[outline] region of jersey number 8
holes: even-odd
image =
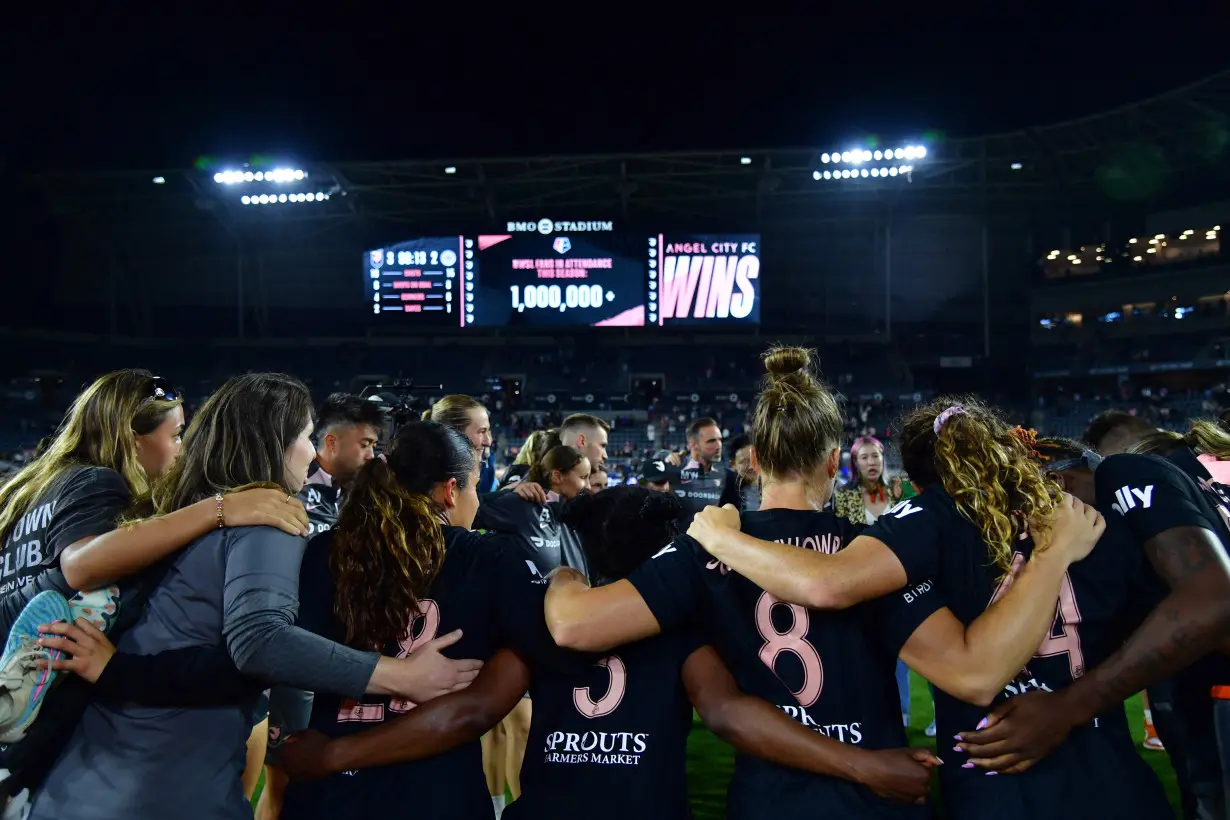
[[[758,599],[755,612],[755,623],[764,643],[759,653],[760,660],[778,677],[776,665],[780,656],[784,653],[792,654],[797,658],[803,669],[803,681],[799,688],[791,691],[801,706],[810,707],[818,700],[823,687],[824,675],[822,662],[817,650],[806,638],[809,627],[809,612],[804,607],[785,603],[765,591]],[[784,631],[778,629],[772,618],[774,607],[786,607],[791,615],[790,626]]]

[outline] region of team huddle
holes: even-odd
[[[1188,726],[1212,736],[1218,688],[1230,685],[1230,432],[1223,422],[1198,421],[1187,434],[1159,432],[1121,418],[1090,432],[1096,443],[1036,437],[973,397],[942,398],[909,411],[896,439],[914,495],[891,504],[869,525],[833,510],[845,415],[802,348],[767,351],[747,446],[760,509],[740,511],[738,494],[702,453],[670,476],[695,492],[671,493],[664,465],[647,485],[599,489],[589,478],[604,465],[608,428],[600,418],[576,415],[524,447],[525,458],[498,487],[482,454],[492,444],[486,412],[476,400],[452,396],[393,432],[373,458],[384,418],[355,397],[333,397],[316,413],[305,386],[289,376],[256,373],[230,379],[186,422],[175,390],[146,371],[118,371],[86,388],[39,457],[0,489],[6,647],[0,674],[0,727],[8,818],[250,818],[251,738],[270,739],[262,818],[361,818],[690,818],[685,752],[694,714],[737,752],[726,809],[728,818],[931,818],[934,779],[945,818],[1163,818],[1171,813],[1160,782],[1134,749],[1122,702],[1161,680],[1174,680],[1173,710]],[[934,686],[939,754],[907,747],[894,671],[899,659]],[[492,754],[498,728],[519,713],[529,722],[523,755]],[[493,797],[492,759],[500,756],[517,784],[512,803]],[[1222,818],[1227,809],[1221,785],[1200,792],[1201,810]]]

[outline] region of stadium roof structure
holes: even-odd
[[[263,206],[241,204],[240,186],[216,184],[211,174],[192,169],[85,173],[39,173],[23,179],[37,190],[53,214],[114,235],[117,230],[147,242],[153,229],[181,244],[215,245],[219,238],[246,239],[254,243],[319,240],[320,235],[372,238],[408,232],[472,230],[530,218],[616,219],[721,229],[763,229],[882,213],[884,208],[941,212],[1064,212],[1170,199],[1181,205],[1205,196],[1211,180],[1224,186],[1230,175],[1230,74],[1230,70],[1146,100],[1063,123],[927,145],[927,156],[906,173],[888,178],[815,179],[832,147],[544,157],[298,163],[310,182],[307,190],[329,193],[328,199]]]

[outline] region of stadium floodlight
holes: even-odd
[[[165,177],[161,176],[155,176],[152,181],[154,185],[155,184],[161,185],[166,183]]]
[[[458,169],[454,166],[448,166],[444,168],[444,173],[450,175],[455,174]]]
[[[308,173],[301,169],[284,167],[261,171],[231,169],[214,173],[213,178],[215,183],[226,185],[246,184],[255,182],[283,184],[302,180],[308,178]]]
[[[744,156],[740,158],[740,165],[750,165],[752,161],[751,157]]]
[[[247,205],[286,204],[291,203],[320,202],[329,200],[332,196],[329,192],[314,192],[270,194],[246,195],[240,197],[241,204]]]
[[[824,179],[886,179],[911,174],[915,169],[914,161],[928,157],[928,149],[923,145],[908,145],[897,148],[872,149],[854,148],[839,152],[825,152],[819,155],[819,162],[825,165],[832,164],[857,166],[852,168],[813,173],[813,179],[818,181]],[[872,162],[885,164],[873,166],[865,165]]]

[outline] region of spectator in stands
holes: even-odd
[[[381,405],[352,394],[334,393],[327,397],[318,410],[315,430],[316,456],[309,470],[306,484],[298,495],[308,515],[310,535],[332,529],[337,520],[344,488],[354,479],[361,467],[373,458],[385,417]],[[251,795],[258,781],[261,762],[265,763],[265,785],[260,797],[257,813],[262,820],[273,820],[278,817],[288,779],[277,767],[277,746],[280,739],[307,727],[311,709],[311,693],[280,687],[278,692],[262,697],[254,717],[258,722],[249,741],[249,766],[244,776],[245,794]],[[267,741],[271,741],[268,756],[265,752]]]
[[[885,449],[882,443],[872,435],[858,437],[852,444],[849,453],[851,478],[846,487],[836,492],[836,513],[858,524],[872,524],[888,509],[902,498],[901,479],[897,476],[890,481],[886,477]]]
[[[603,419],[589,414],[573,414],[564,419],[559,428],[560,443],[566,446],[577,448],[588,461],[591,468],[606,466],[608,438],[611,427],[609,423]]]
[[[437,401],[422,417],[454,429],[466,436],[480,453],[483,463],[478,488],[480,493],[490,492],[497,488],[490,417],[483,404],[471,396],[454,394],[446,396]]]

